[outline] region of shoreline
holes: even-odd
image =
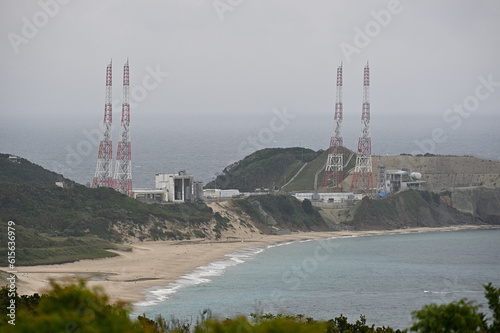
[[[81,278],[86,279],[88,287],[92,288],[98,286],[108,295],[112,303],[123,301],[130,303],[147,302],[151,298],[150,291],[154,289],[165,289],[186,275],[194,272],[200,267],[222,260],[228,260],[228,255],[238,251],[253,248],[264,248],[270,245],[292,242],[354,236],[366,236],[461,230],[494,229],[499,226],[487,225],[458,225],[445,227],[427,227],[390,230],[356,231],[303,232],[284,235],[263,235],[257,234],[247,238],[234,239],[223,241],[209,241],[200,239],[185,241],[162,241],[135,243],[131,244],[132,251],[112,251],[120,255],[112,258],[81,260],[77,262],[53,265],[23,266],[17,267],[18,286],[18,293],[22,295],[47,292],[50,288],[49,281],[52,279],[58,282],[74,282]]]

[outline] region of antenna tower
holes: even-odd
[[[92,182],[92,188],[101,187],[113,187],[112,168],[113,157],[112,154],[112,62],[111,60],[106,70],[106,84],[105,107],[103,124],[96,168],[95,175]]]
[[[123,90],[122,113],[120,137],[120,141],[118,142],[118,146],[115,169],[114,180],[114,188],[118,191],[131,197],[132,195],[132,181],[131,158],[130,124],[129,84],[129,68],[128,59],[124,66],[123,81]]]
[[[343,172],[343,147],[342,126],[343,114],[342,91],[342,63],[337,69],[336,98],[333,133],[330,142],[329,152],[326,163],[323,182],[323,186],[326,188],[339,188],[342,192]]]
[[[369,82],[369,67],[368,62],[364,69],[363,98],[361,124],[361,131],[358,143],[358,147],[355,168],[351,186],[351,191],[354,189],[363,190],[369,192],[372,190],[373,186],[372,170],[371,147],[370,122]]]

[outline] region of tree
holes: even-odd
[[[484,319],[484,315],[478,312],[478,306],[473,305],[465,299],[461,299],[460,301],[456,301],[449,304],[438,305],[434,303],[425,306],[420,310],[413,313],[412,318],[418,320],[409,330],[423,333],[450,332],[476,332],[486,330],[487,326]]]
[[[82,279],[78,284],[74,284],[67,286],[62,286],[53,281],[51,282],[52,290],[45,296],[41,297],[35,311],[25,308],[20,309],[16,314],[15,326],[9,324],[2,326],[3,332],[146,332],[139,322],[132,322],[129,317],[129,308],[122,303],[114,305],[108,304],[108,297],[98,288],[90,290],[86,288],[85,283]]]
[[[492,325],[488,327],[485,314],[478,311],[479,306],[476,306],[464,299],[448,304],[439,305],[435,304],[430,304],[425,306],[420,310],[413,313],[411,317],[416,321],[409,330],[423,333],[428,332],[487,332],[496,333],[500,332],[500,288],[494,288],[490,282],[488,285],[484,285],[485,291],[485,297],[487,298],[490,310],[493,312]]]
[[[306,214],[310,215],[314,213],[314,209],[310,200],[306,199],[305,198],[302,202],[302,208]]]
[[[489,327],[488,331],[493,333],[494,332],[500,332],[500,288],[494,288],[490,282],[488,285],[483,285],[486,291],[485,296],[487,298],[489,307],[493,314],[493,319],[492,317],[493,322],[491,326]]]

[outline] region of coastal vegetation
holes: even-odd
[[[21,184],[33,183],[43,185],[52,185],[56,182],[63,182],[68,185],[76,184],[72,181],[65,178],[61,175],[51,171],[47,170],[42,167],[27,160],[26,159],[14,156],[15,160],[9,160],[10,154],[0,153],[0,182],[9,182]]]
[[[273,233],[273,230],[281,230],[286,229],[290,231],[323,231],[328,230],[328,226],[319,213],[319,209],[312,206],[310,201],[307,199],[301,202],[294,197],[286,195],[274,195],[269,194],[234,200],[234,204],[251,217],[252,220],[260,230],[269,233]]]
[[[316,151],[304,148],[295,147],[293,148],[268,148],[257,151],[249,155],[242,160],[227,167],[217,176],[215,180],[206,184],[205,188],[236,189],[245,192],[251,192],[257,189],[281,190],[286,192],[301,190],[315,190],[316,180],[320,184],[323,178],[324,168],[328,153],[328,150],[320,150]],[[355,157],[350,149],[344,148],[344,161],[346,165],[344,169],[344,178],[355,165]]]
[[[162,239],[187,239],[195,236],[192,231],[182,232],[187,226],[189,230],[199,229],[213,218],[212,210],[203,203],[188,203],[181,205],[146,204],[128,197],[108,188],[91,189],[80,185],[64,188],[53,185],[46,186],[33,183],[18,184],[2,182],[0,186],[0,224],[4,225],[9,221],[15,221],[19,251],[17,261],[18,265],[53,264],[91,258],[98,258],[115,255],[106,249],[123,249],[123,247],[114,244],[123,242],[126,237],[157,240]],[[0,250],[5,251],[7,235],[3,232],[0,236]],[[0,265],[6,266],[6,257],[0,257]]]
[[[211,316],[210,310],[203,311],[196,323],[184,322],[175,319],[167,320],[161,315],[152,320],[144,315],[134,320],[130,318],[131,307],[124,303],[110,304],[108,296],[99,288],[88,289],[83,280],[64,286],[53,281],[51,283],[51,291],[44,295],[21,296],[12,292],[6,287],[0,288],[0,331],[5,332],[113,332],[129,332],[180,333],[197,332],[201,333],[232,332],[278,332],[373,333],[386,333],[409,332],[407,330],[393,329],[388,326],[377,327],[368,325],[364,316],[352,323],[342,315],[328,321],[320,321],[300,315],[262,314],[263,315],[251,314],[249,318],[242,316],[229,319],[219,319]],[[484,286],[485,294],[492,316],[479,311],[479,307],[464,299],[447,304],[430,304],[412,313],[413,323],[409,330],[423,333],[444,332],[480,332],[495,333],[500,331],[500,288],[495,288],[491,283]],[[9,309],[12,299],[16,305],[15,312]]]
[[[257,151],[249,155],[242,160],[231,165],[225,168],[222,173],[216,177],[215,181],[206,184],[205,188],[238,189],[244,192],[252,192],[258,188],[262,189],[266,188],[271,190],[278,189],[291,179],[305,164],[314,160],[324,152],[309,149],[297,147],[294,148],[268,148]]]

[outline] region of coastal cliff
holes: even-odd
[[[364,198],[356,209],[352,221],[348,221],[343,224],[344,227],[350,227],[356,230],[369,230],[392,229],[423,227],[438,227],[469,224],[467,225],[482,224],[500,225],[500,189],[480,187],[470,187],[468,188],[455,188],[437,193],[426,191],[416,191],[412,190],[404,191],[386,198],[377,200]]]

